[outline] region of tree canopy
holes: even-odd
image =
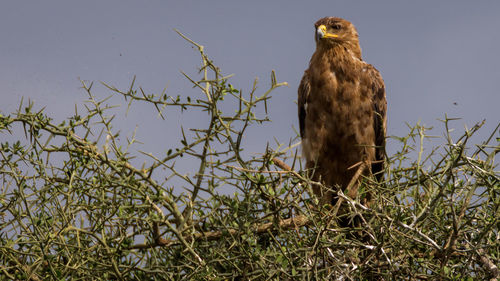
[[[77,112],[60,123],[30,102],[23,102],[15,113],[0,115],[0,136],[13,134],[14,141],[0,140],[0,271],[3,279],[52,280],[85,279],[112,280],[289,280],[434,279],[453,280],[498,278],[500,185],[495,156],[500,151],[498,128],[480,144],[470,144],[469,139],[483,124],[478,124],[455,139],[450,134],[451,119],[443,119],[445,145],[427,151],[422,143],[429,137],[427,128],[419,125],[410,126],[408,136],[391,138],[398,148],[396,153],[388,156],[384,181],[380,183],[370,178],[361,178],[360,196],[370,191],[375,195],[369,208],[339,192],[347,211],[342,216],[360,218],[359,227],[342,227],[336,222],[340,214],[330,206],[320,206],[311,191],[311,180],[302,168],[295,140],[253,153],[243,153],[242,139],[248,128],[269,121],[267,102],[273,89],[286,84],[278,82],[273,71],[269,89],[261,94],[255,86],[247,93],[238,90],[205,53],[203,46],[184,38],[199,51],[201,58],[199,77],[185,76],[201,94],[195,98],[146,93],[133,83],[126,91],[106,84],[113,96],[123,98],[131,112],[139,102],[149,106],[163,118],[169,118],[168,111],[177,108],[185,114],[202,111],[207,117],[207,126],[183,131],[177,147],[167,147],[161,156],[135,150],[139,136],[123,137],[114,128],[109,99],[94,96],[91,83],[81,82],[88,96],[84,112]],[[181,157],[190,161],[192,169],[189,173],[180,172],[175,165]],[[147,165],[134,165],[136,157],[148,158]]]

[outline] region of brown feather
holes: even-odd
[[[302,140],[303,153],[306,160],[306,167],[310,169],[315,168],[313,178],[334,189],[338,187],[345,189],[356,171],[348,168],[362,161],[376,162],[372,165],[372,172],[380,179],[382,174],[383,166],[386,124],[386,104],[384,83],[380,74],[373,66],[362,61],[357,32],[353,25],[348,21],[338,18],[331,17],[320,19],[315,25],[316,30],[320,25],[325,25],[331,33],[337,34],[338,38],[325,38],[317,39],[316,49],[310,61],[309,67],[305,72],[298,90],[299,121]],[[334,195],[332,191],[321,190],[316,186],[313,191],[321,198],[322,203],[332,203]],[[357,188],[350,196],[355,197]]]

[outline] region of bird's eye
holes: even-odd
[[[331,28],[336,30],[340,30],[342,26],[339,24],[333,24],[331,27]]]

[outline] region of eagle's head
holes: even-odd
[[[356,29],[353,24],[348,21],[341,18],[335,17],[326,17],[318,20],[315,24],[315,40],[318,47],[320,46],[322,47],[331,48],[337,46],[343,46],[353,52],[357,57],[361,59],[361,50],[359,44],[358,34]]]

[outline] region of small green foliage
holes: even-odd
[[[270,89],[259,95],[255,86],[248,92],[237,90],[205,54],[203,47],[186,38],[200,53],[202,64],[199,78],[185,76],[200,93],[198,97],[146,93],[132,81],[131,86],[123,90],[104,84],[114,95],[126,100],[131,111],[138,102],[147,104],[163,118],[176,114],[174,108],[207,116],[206,127],[182,130],[177,147],[167,147],[161,156],[137,152],[135,135],[124,142],[113,127],[111,97],[100,99],[91,92],[92,84],[81,83],[89,98],[85,110],[57,124],[31,102],[21,104],[18,111],[9,116],[0,115],[0,136],[14,134],[14,141],[0,141],[0,268],[2,279],[63,280],[424,280],[485,280],[497,277],[493,265],[498,265],[500,184],[495,158],[499,150],[498,126],[492,135],[480,144],[468,144],[480,127],[480,123],[455,140],[449,135],[451,120],[445,118],[445,145],[424,151],[429,131],[420,125],[410,126],[410,133],[403,137],[392,137],[391,144],[399,149],[387,159],[384,182],[379,183],[366,177],[360,187],[360,198],[351,199],[340,193],[345,202],[345,217],[353,222],[350,227],[338,223],[330,205],[320,206],[317,198],[311,194],[312,184],[307,172],[301,170],[296,145],[278,145],[279,149],[262,148],[263,153],[250,155],[242,152],[248,128],[268,121],[266,104],[271,91],[286,83],[278,83],[272,71]],[[291,171],[278,165],[275,156],[296,166]],[[374,194],[370,206],[360,205],[367,192]],[[143,165],[134,166],[138,157],[148,157]],[[190,168],[187,173],[177,168],[179,162]]]

